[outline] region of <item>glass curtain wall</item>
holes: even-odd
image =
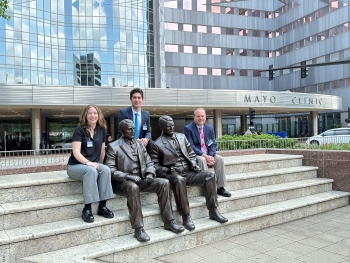
[[[14,0],[7,13],[12,17],[8,20],[0,19],[0,83],[15,84],[56,85],[107,86],[124,87],[136,87],[145,88],[154,86],[153,1],[142,0],[33,0]]]

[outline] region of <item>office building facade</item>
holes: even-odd
[[[37,0],[33,1],[13,0],[9,9],[10,20],[0,19],[0,87],[3,94],[17,94],[18,101],[6,99],[1,100],[0,117],[0,133],[2,137],[4,131],[11,132],[29,140],[33,138],[33,120],[40,120],[41,132],[52,138],[69,136],[75,128],[77,116],[83,105],[95,102],[82,100],[72,102],[66,98],[70,87],[82,90],[82,94],[95,91],[99,87],[97,96],[104,96],[102,88],[161,88],[178,89],[250,90],[259,91],[285,91],[339,96],[343,98],[342,109],[326,118],[343,120],[345,108],[350,102],[350,73],[349,64],[309,68],[309,74],[305,79],[300,79],[300,69],[289,69],[277,70],[274,81],[269,81],[267,72],[262,72],[272,65],[277,69],[299,65],[301,61],[306,61],[307,65],[348,59],[350,55],[349,15],[350,11],[349,0],[273,0],[269,1],[253,0],[244,1],[202,0],[159,1],[145,0],[107,0],[103,1],[89,0]],[[120,106],[109,101],[101,105],[108,105],[111,110],[105,114],[112,124]],[[39,90],[43,91],[42,99],[45,103],[25,102]],[[303,117],[286,114],[277,117],[292,122]],[[229,118],[223,121],[231,130],[237,119]],[[265,117],[276,119],[276,115],[262,111]],[[67,106],[75,109],[67,115]]]

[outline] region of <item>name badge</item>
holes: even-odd
[[[143,125],[143,130],[147,130],[147,124],[145,122]]]
[[[207,144],[209,146],[213,144],[213,141],[210,139],[208,139]]]
[[[90,148],[88,147],[93,147],[93,142],[89,140],[88,142],[87,140],[87,147]]]

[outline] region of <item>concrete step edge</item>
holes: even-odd
[[[306,166],[298,166],[296,167],[291,167],[276,169],[258,171],[246,173],[240,173],[234,174],[236,173],[226,174],[226,176],[227,180],[234,181],[245,179],[257,178],[271,176],[287,174],[298,173],[303,172],[316,171],[317,173],[318,167]]]

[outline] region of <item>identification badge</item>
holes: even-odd
[[[207,144],[209,146],[213,144],[213,141],[210,139],[208,139]]]
[[[88,142],[87,140],[87,147],[90,148],[88,147],[93,147],[93,142],[89,140]]]
[[[143,130],[147,130],[147,124],[145,122],[143,125]]]

